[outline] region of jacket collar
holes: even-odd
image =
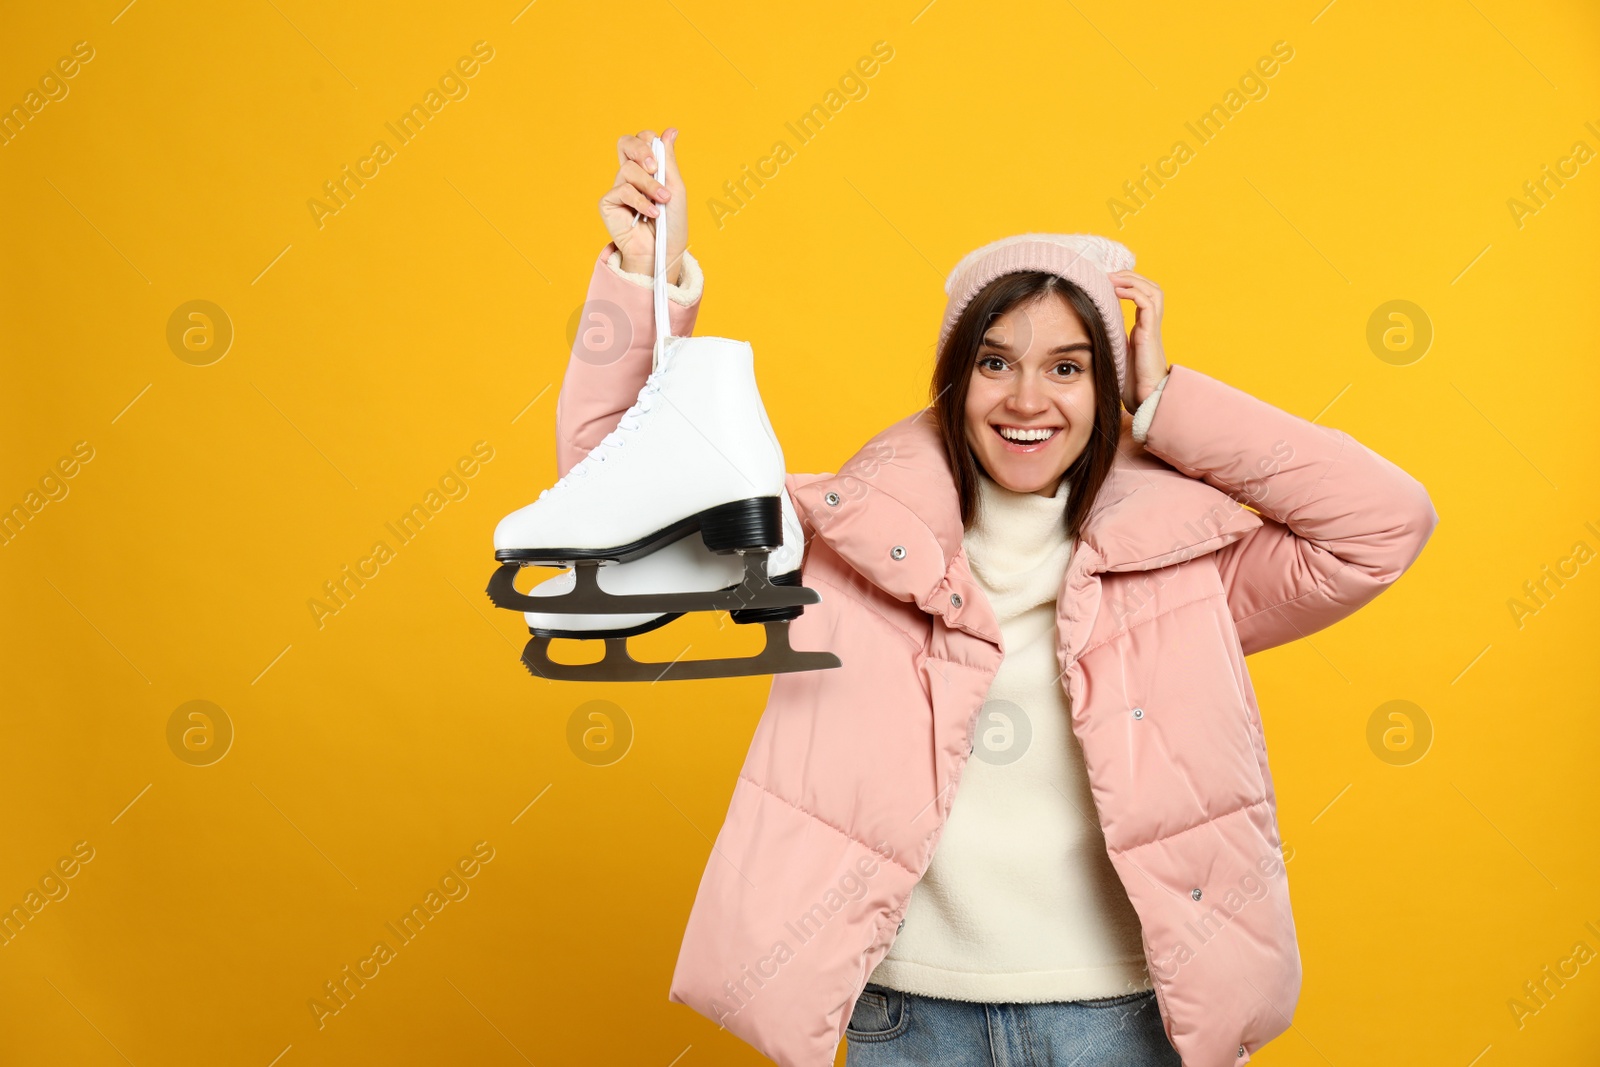
[[[874,585],[984,637],[999,640],[992,611],[952,611],[952,593],[974,607],[988,603],[967,568],[957,493],[931,408],[925,408],[876,434],[834,474],[804,484],[794,495],[818,535]],[[1071,570],[1089,573],[1154,569],[1214,551],[1263,524],[1259,516],[1200,479],[1188,477],[1146,451],[1131,436],[1131,416],[1123,414],[1117,455],[1081,533]]]

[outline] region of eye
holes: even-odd
[[[997,371],[1003,371],[1007,369],[1007,365],[1002,357],[991,353],[986,355],[980,355],[977,362],[978,367],[981,369]]]
[[[1079,374],[1083,374],[1083,368],[1075,362],[1065,360],[1058,364],[1056,369],[1059,371],[1063,368],[1069,368]]]

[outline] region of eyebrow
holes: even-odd
[[[1059,345],[1052,349],[1047,354],[1052,355],[1081,350],[1092,351],[1092,345],[1086,341]],[[1006,343],[983,339],[980,346],[994,348],[1003,351],[1011,351],[1010,346]]]

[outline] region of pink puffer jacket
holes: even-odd
[[[1174,365],[1141,447],[1125,414],[1119,454],[1071,558],[1058,599],[1059,662],[1109,856],[1137,913],[1164,1028],[1186,1067],[1233,1067],[1288,1027],[1300,993],[1301,970],[1264,736],[1245,656],[1326,628],[1374,598],[1416,560],[1439,518],[1418,481],[1342,432],[1291,415],[1186,365]],[[836,474],[788,474],[787,488],[806,528],[803,582],[823,596],[790,625],[795,648],[835,650],[842,668],[776,676],[689,916],[669,996],[722,1025],[783,1067],[829,1067],[863,987],[895,937],[913,888],[929,864],[973,745],[973,728],[1003,654],[996,617],[968,567],[953,478],[927,411],[907,416],[869,440]],[[595,263],[589,304],[622,310],[632,337],[624,356],[603,365],[576,347],[558,399],[558,467],[562,474],[614,427],[651,370],[652,294],[607,269],[610,244]],[[670,308],[674,333],[691,334],[700,301]]]

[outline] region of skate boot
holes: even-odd
[[[806,605],[821,601],[816,590],[768,578],[768,556],[784,542],[784,511],[787,504],[783,455],[754,381],[753,350],[748,342],[716,337],[672,337],[666,304],[666,213],[656,218],[654,301],[656,337],[651,374],[616,428],[533,503],[503,518],[494,532],[495,555],[502,563],[486,590],[495,605],[542,617],[554,614],[578,616],[578,624],[561,629],[606,640],[606,656],[596,664],[557,664],[546,655],[551,636],[535,629],[522,660],[535,676],[568,680],[647,680],[726,677],[839,667],[832,653],[794,651],[789,645],[787,623]],[[626,638],[697,610],[727,610],[743,622],[763,622],[767,629],[766,649],[750,658],[641,663],[627,653]],[[517,592],[512,579],[525,565],[573,566],[546,595]],[[618,575],[615,591],[602,587],[596,577],[602,563]],[[728,563],[708,565],[699,556],[728,556]],[[660,138],[652,144],[656,159],[666,158]]]

